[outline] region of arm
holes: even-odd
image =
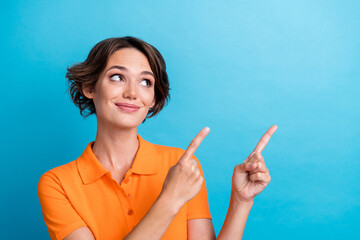
[[[148,212],[140,222],[136,226],[124,239],[128,240],[133,239],[160,239],[164,234],[166,230],[169,226],[171,222],[176,215],[178,211],[176,209],[171,207],[165,197],[160,196],[154,203]],[[88,227],[81,227],[72,232],[63,239],[66,240],[95,240],[95,238],[91,231]]]
[[[235,166],[232,181],[231,197],[227,214],[221,230],[217,238],[218,239],[242,239],[243,234],[248,216],[253,204],[256,195],[263,191],[270,181],[271,177],[261,154],[273,133],[277,130],[277,126],[272,126],[264,135],[260,140],[255,149],[243,163]],[[215,236],[211,220],[209,219],[196,219],[188,221],[188,239],[202,239],[211,240],[215,239]]]
[[[191,240],[215,240],[216,238],[215,232],[213,227],[212,220],[210,219],[204,218],[200,218],[202,219],[192,219],[187,221],[188,231],[188,239]]]
[[[219,234],[217,239],[242,239],[246,223],[248,216],[253,204],[253,201],[245,202],[241,202],[234,199],[233,194],[231,197],[229,206],[227,214],[221,230]]]
[[[176,215],[178,211],[177,209],[171,207],[168,201],[164,195],[160,195],[148,212],[144,217],[138,224],[124,239],[128,240],[133,239],[160,239],[165,232],[168,227],[173,219]],[[64,238],[64,240],[96,240],[92,233],[88,227],[82,227],[77,229]]]
[[[87,227],[81,227],[72,232],[62,240],[95,240],[95,238],[92,233],[90,229]]]
[[[217,239],[241,239],[243,234],[246,222],[253,203],[253,201],[247,202],[249,203],[235,201],[232,195],[231,198],[227,214],[220,233]],[[211,219],[193,219],[188,221],[188,240],[215,240],[216,236]]]
[[[232,193],[229,206],[226,217],[221,230],[217,239],[215,233],[211,219],[196,219],[188,220],[188,240],[201,240],[230,239],[241,239],[243,234],[246,222],[250,211],[254,201],[244,202],[240,202],[236,200]]]
[[[271,180],[270,175],[263,158],[261,154],[273,134],[276,130],[278,126],[274,125],[266,132],[260,140],[252,153],[245,159],[244,163],[235,166],[232,181],[232,186],[231,197],[228,211],[222,228],[217,239],[242,239],[243,234],[248,215],[252,207],[255,196],[262,192]]]
[[[148,212],[144,217],[128,235],[124,238],[125,240],[140,239],[160,239],[166,231],[173,219],[176,215],[180,209],[171,205],[169,200],[164,195],[160,195]]]

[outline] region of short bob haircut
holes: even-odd
[[[87,98],[82,91],[83,86],[89,87],[95,87],[95,85],[105,68],[109,58],[114,52],[123,48],[135,48],[144,54],[147,58],[155,79],[155,105],[149,111],[146,118],[152,117],[158,114],[167,103],[170,97],[169,92],[169,83],[167,74],[165,61],[159,51],[154,47],[148,43],[140,39],[134,37],[126,36],[127,37],[109,38],[104,40],[96,44],[91,50],[87,58],[84,62],[73,65],[67,69],[66,77],[68,80],[69,91],[70,97],[76,106],[80,109],[80,113],[84,118],[97,113],[92,99]]]

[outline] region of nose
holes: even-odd
[[[125,86],[123,94],[123,96],[125,99],[134,100],[137,98],[137,90],[136,85],[134,81],[128,81]]]

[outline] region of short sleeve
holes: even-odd
[[[47,172],[41,176],[38,185],[38,195],[40,202],[45,223],[48,229],[50,237],[53,240],[63,239],[69,234],[78,228],[86,226],[85,222],[82,219],[77,213],[70,202],[63,189],[60,181],[55,174],[51,172]]]
[[[209,208],[207,193],[205,180],[203,172],[200,163],[196,157],[192,157],[197,161],[197,166],[200,171],[200,172],[204,179],[202,186],[199,192],[194,198],[187,202],[187,219],[190,220],[190,219],[207,218],[212,219],[211,216]]]

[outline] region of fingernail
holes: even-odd
[[[203,131],[206,133],[207,133],[211,130],[210,129],[209,127],[205,127]]]

